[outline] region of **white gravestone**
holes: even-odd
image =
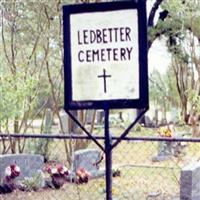
[[[69,133],[69,123],[68,122],[69,118],[67,114],[64,110],[65,109],[61,109],[59,112],[59,117],[60,115],[63,130],[64,133]]]
[[[45,113],[45,116],[44,123],[45,121],[44,126],[44,132],[46,133],[50,133],[51,131],[51,129],[53,121],[53,113],[51,109],[47,109]]]

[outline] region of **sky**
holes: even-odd
[[[161,39],[157,39],[157,40],[153,42],[153,44],[150,49],[148,55],[148,61],[149,73],[150,73],[155,69],[157,69],[160,73],[164,74],[166,70],[169,65],[171,60],[170,55],[167,51],[167,48],[165,44],[165,39],[163,38]],[[150,10],[154,2],[154,0],[147,0],[147,17]],[[155,23],[158,16],[159,12],[157,12],[157,14],[155,18]]]
[[[159,40],[158,38],[153,44],[149,51],[148,58],[148,62],[149,72],[151,72],[155,69],[159,71],[159,72],[163,74],[165,73],[168,66],[170,65],[171,59],[169,52],[167,52],[167,48],[165,44],[165,40],[163,39]]]

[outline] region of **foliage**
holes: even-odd
[[[21,186],[23,190],[27,191],[31,191],[32,190],[36,191],[42,187],[44,180],[42,173],[42,172],[39,171],[39,172],[33,174],[33,176],[29,178],[30,177],[25,177],[21,182]]]
[[[161,80],[157,75],[157,80],[160,79],[158,82],[154,81],[158,87],[156,92],[155,83],[151,90],[153,93],[153,98],[158,100],[157,104],[160,101],[156,96],[161,95],[159,98],[162,99],[164,96],[174,104],[172,105],[180,106],[182,115],[184,120],[187,121],[187,115],[189,111],[190,107],[188,107],[188,99],[189,101],[188,91],[195,89],[199,92],[199,87],[200,67],[199,63],[200,57],[198,52],[199,50],[198,46],[200,39],[200,25],[199,27],[200,19],[200,12],[199,14],[200,2],[198,1],[191,1],[187,0],[183,1],[170,0],[162,1],[161,7],[162,9],[160,13],[159,20],[155,26],[150,27],[149,32],[150,40],[153,41],[157,38],[165,37],[167,42],[166,43],[168,50],[172,56],[172,63],[169,69],[167,77],[174,83],[172,85],[168,79],[167,84],[162,83],[167,81],[163,76]],[[160,16],[165,12],[167,13],[167,17],[163,18]],[[165,93],[165,95],[162,95],[160,94]],[[163,77],[165,81],[162,81]],[[153,78],[151,76],[151,81]]]
[[[191,103],[192,106],[193,104],[193,109],[199,113],[200,115],[200,99],[199,92],[195,90],[188,91],[189,95],[188,93],[189,96],[189,99]]]
[[[113,169],[112,172],[112,176],[115,177],[120,177],[121,175],[121,170],[117,168],[118,169]]]
[[[0,60],[1,64],[0,71],[1,77],[8,77],[6,78],[0,78],[0,86],[3,85],[0,90],[0,103],[1,107],[0,114],[0,130],[7,134],[12,132],[17,133],[26,133],[31,126],[33,122],[37,117],[41,117],[44,110],[49,107],[53,112],[53,115],[57,117],[61,126],[61,131],[63,134],[61,120],[59,114],[59,107],[63,105],[63,59],[63,50],[62,9],[62,5],[76,3],[88,3],[91,1],[67,0],[50,1],[45,0],[43,1],[6,1],[0,2],[1,14],[0,28],[1,32],[0,43]],[[12,154],[17,151],[22,152],[25,146],[25,141],[10,139],[12,148]],[[69,159],[74,146],[70,143],[63,142]],[[44,144],[39,142],[37,149],[45,146],[44,153],[49,145],[49,140]],[[41,127],[41,133],[47,132]]]
[[[29,77],[25,80],[23,80],[24,77],[22,73],[17,73],[14,77],[7,75],[0,75],[1,91],[1,100],[0,113],[1,113],[0,117],[1,125],[3,126],[7,120],[7,119],[14,120],[15,116],[22,116],[24,112],[28,111],[30,107],[28,96],[29,98],[36,88],[37,82],[37,80],[32,77]],[[33,106],[34,104],[30,105]]]
[[[42,139],[38,138],[38,139],[31,140],[28,142],[27,142],[25,150],[27,153],[40,154],[40,155],[44,156],[45,162],[49,160],[52,155],[52,151],[51,150],[53,139]]]
[[[171,109],[173,107],[177,107],[179,103],[178,95],[175,81],[175,77],[173,75],[172,69],[170,68],[169,67],[165,74],[161,74],[159,71],[155,70],[151,73],[149,78],[150,80],[150,99],[154,104],[155,105],[159,105],[162,107],[166,107],[167,110]],[[162,100],[164,99],[165,101]]]
[[[4,109],[1,113],[1,118],[10,120],[28,118],[37,114],[39,110],[46,106],[53,107],[51,92],[49,82],[50,78],[54,88],[54,90],[59,91],[56,94],[56,102],[60,97],[60,92],[62,80],[62,45],[60,15],[60,4],[55,4],[55,2],[50,3],[46,1],[38,2],[29,2],[14,2],[13,3],[5,2],[1,3],[2,10],[1,15],[2,15],[1,30],[2,33],[0,46],[3,50],[1,57],[3,68],[1,72],[1,76],[6,77],[1,80],[3,87],[2,92]],[[9,108],[12,112],[5,112],[5,108]],[[27,109],[27,105],[32,107]],[[47,70],[49,75],[47,77]]]
[[[135,131],[137,132],[141,132],[142,128],[141,124],[137,123],[134,128]]]

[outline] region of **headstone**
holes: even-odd
[[[187,154],[188,148],[188,143],[186,142],[176,142],[174,146],[173,147],[173,153],[175,157],[185,156]]]
[[[5,168],[10,165],[13,164],[15,164],[19,166],[21,170],[20,177],[19,175],[18,180],[22,180],[25,177],[31,177],[36,173],[38,173],[38,171],[41,171],[44,163],[44,157],[40,155],[34,154],[7,154],[5,155],[0,155],[0,180],[2,180],[5,176]]]
[[[103,123],[104,111],[98,111],[97,110],[96,115],[97,121],[95,122],[99,125]]]
[[[153,157],[152,160],[153,161],[161,161],[170,159],[173,155],[173,143],[169,141],[162,141],[158,143],[158,152],[157,156]]]
[[[86,119],[86,124],[92,124],[93,123],[93,119],[95,110],[87,110]]]
[[[84,150],[79,150],[75,151],[73,158],[72,166],[72,170],[71,170],[74,174],[79,168],[83,168],[86,170],[91,174],[91,178],[94,178],[99,177],[105,175],[105,170],[102,170],[100,169],[98,164],[97,163],[101,160],[102,156],[100,152],[101,151],[99,151],[95,149],[82,149]]]
[[[47,109],[45,113],[44,126],[44,133],[50,133],[52,125],[53,119],[53,114],[51,109]]]
[[[180,183],[180,200],[199,200],[200,198],[200,162],[195,162],[197,163],[192,163],[182,168],[181,172]]]
[[[118,113],[116,114],[110,114],[110,120],[109,118],[110,124],[114,125],[118,125],[122,122],[121,121],[119,114]]]
[[[68,119],[69,119],[67,113],[63,110],[65,109],[61,109],[59,112],[59,113],[61,120],[63,131],[64,133],[68,133],[69,132],[69,128]]]
[[[124,122],[132,122],[137,116],[137,110],[135,109],[131,110],[133,109],[129,110],[124,110],[123,109],[122,116]]]
[[[152,122],[149,117],[150,116],[144,116],[145,122],[145,127],[152,127]]]

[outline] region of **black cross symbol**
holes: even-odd
[[[103,75],[98,75],[98,78],[103,78],[104,80],[104,93],[108,92],[107,91],[106,84],[106,78],[108,78],[112,76],[110,75],[106,75],[106,71],[107,70],[103,69]]]

